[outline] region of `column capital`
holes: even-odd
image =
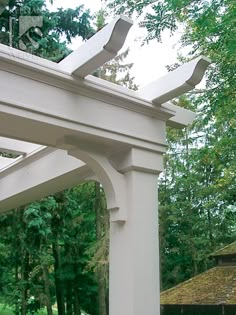
[[[132,170],[155,174],[158,174],[164,170],[163,161],[163,155],[164,151],[162,152],[156,152],[138,148],[133,147],[124,151],[117,153],[110,158],[111,163],[113,164],[117,171],[124,174]]]

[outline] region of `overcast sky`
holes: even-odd
[[[130,47],[130,54],[126,61],[135,63],[132,69],[132,73],[135,77],[135,83],[141,86],[145,85],[159,77],[167,73],[165,66],[173,63],[176,61],[177,53],[177,49],[172,46],[178,41],[178,36],[170,37],[168,33],[163,37],[163,43],[161,44],[156,41],[152,41],[147,45],[141,46],[141,41],[137,41],[137,33],[139,37],[145,35],[145,31],[139,28],[136,21],[134,21],[134,25],[131,29],[125,44],[125,48]],[[101,0],[95,0],[54,0],[54,8],[60,7],[67,8],[69,7],[74,8],[80,4],[84,4],[85,8],[89,8],[92,14],[96,12],[102,7]],[[81,41],[75,40],[72,47],[74,49],[80,45],[81,45]]]

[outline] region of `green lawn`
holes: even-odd
[[[6,306],[5,306],[2,304],[0,304],[0,314],[3,315],[14,315],[14,314],[10,308]]]
[[[6,306],[5,306],[2,304],[0,304],[0,315],[14,315],[14,313],[10,307]],[[41,310],[41,311],[35,314],[36,315],[47,315],[47,311],[45,310]],[[53,314],[56,315],[57,315],[57,311],[53,311]]]

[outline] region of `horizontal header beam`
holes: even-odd
[[[130,111],[135,113],[139,112],[139,113],[160,119],[166,121],[167,125],[182,128],[183,124],[183,120],[178,113],[178,107],[176,107],[174,111],[169,110],[165,107],[156,106],[145,98],[140,91],[133,91],[129,89],[90,75],[83,79],[73,77],[59,69],[59,65],[41,58],[24,53],[17,50],[0,44],[0,71],[15,73],[17,77],[28,78],[35,86],[35,82],[43,83],[52,89],[55,87],[60,89],[63,91],[69,91],[78,94],[82,93],[93,98],[99,99],[107,104],[111,104],[119,107],[126,108]],[[40,98],[34,98],[38,100],[46,94],[40,93]],[[16,95],[20,95],[20,88],[17,87],[18,91]],[[185,110],[181,108],[180,111],[182,116]],[[186,121],[184,125],[188,125],[192,121]],[[50,106],[47,106],[47,111],[50,110]],[[28,85],[23,88],[28,89],[29,82]],[[70,98],[71,100],[75,100],[75,98]],[[1,85],[2,92],[4,89]],[[27,95],[30,91],[26,91]],[[7,95],[11,95],[10,91]],[[11,88],[8,84],[8,88],[11,89]],[[189,115],[183,115],[187,117]]]
[[[55,147],[58,140],[69,135],[76,137],[81,141],[86,141],[91,140],[113,150],[115,146],[126,145],[134,145],[140,147],[147,147],[153,150],[164,150],[166,145],[165,140],[165,120],[174,115],[173,111],[156,109],[152,104],[146,104],[145,102],[130,95],[127,103],[121,98],[120,91],[116,92],[109,89],[109,95],[107,89],[86,79],[81,86],[73,84],[67,90],[36,80],[37,74],[31,78],[0,70],[1,93],[0,96],[0,135],[10,138],[16,138],[25,141]],[[140,107],[140,113],[134,109]],[[64,80],[64,88],[66,84]]]

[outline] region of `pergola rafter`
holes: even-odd
[[[183,127],[191,123],[195,114],[168,101],[188,91],[200,82],[209,63],[207,58],[201,57],[179,68],[161,79],[138,91],[133,91],[89,75],[114,57],[122,46],[132,23],[127,17],[120,17],[100,31],[77,50],[58,64],[31,55],[0,44],[0,151],[13,154],[13,158],[0,157],[0,211],[4,212],[13,208],[73,186],[85,180],[99,180],[104,188],[111,219],[110,242],[110,315],[159,315],[159,264],[157,220],[157,176],[163,169],[163,155],[166,150],[166,126]]]

